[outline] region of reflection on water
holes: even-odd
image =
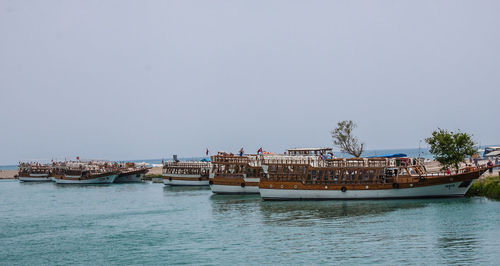
[[[113,186],[116,184],[63,184],[51,183],[56,186],[57,189],[74,188],[93,188],[106,187]]]
[[[374,215],[379,215],[396,210],[421,208],[426,206],[429,203],[425,201],[298,201],[276,202],[269,202],[267,201],[260,204],[260,211],[266,220],[270,222],[282,222],[291,220],[324,219],[330,219],[350,217]]]
[[[439,250],[443,259],[448,264],[469,264],[474,261],[470,261],[474,256],[478,248],[480,248],[479,241],[475,233],[466,233],[454,231],[438,238],[436,246],[437,250]]]
[[[167,193],[180,193],[184,192],[203,191],[210,190],[210,187],[208,186],[174,186],[164,185],[163,187],[163,191]],[[178,195],[181,196],[182,196],[182,194]]]
[[[224,195],[214,194],[210,196],[210,201],[212,208],[213,215],[216,216],[233,215],[231,214],[236,213],[239,215],[246,215],[255,212],[255,208],[262,202],[260,195]]]

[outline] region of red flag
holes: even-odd
[[[77,156],[76,159],[79,160],[80,160],[79,156]]]
[[[259,148],[257,152],[258,154],[263,152],[263,148],[261,148],[263,147]]]
[[[209,151],[207,147],[206,152],[206,156],[210,155],[209,154]]]

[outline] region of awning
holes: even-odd
[[[497,156],[500,155],[500,151],[493,151],[485,155],[485,157],[493,156]]]

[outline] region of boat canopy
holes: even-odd
[[[407,154],[397,153],[395,154],[388,154],[375,156],[367,157],[370,158],[395,158],[408,157]]]
[[[496,156],[500,155],[500,150],[498,150],[490,152],[483,156],[486,156],[484,157]]]

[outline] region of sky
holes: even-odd
[[[222,150],[236,152],[243,146],[247,152],[255,152],[260,147],[272,152],[281,152],[290,147],[333,146],[330,132],[340,120],[353,120],[358,126],[354,132],[368,149],[415,148],[438,127],[469,132],[482,145],[500,143],[500,16],[500,0],[430,0],[324,0],[301,1],[289,0],[209,0],[0,0],[0,164],[14,164],[21,160],[47,160],[77,157],[116,160],[181,157],[203,156],[207,147],[213,153]]]

